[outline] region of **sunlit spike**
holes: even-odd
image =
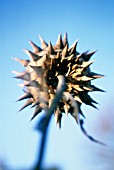
[[[66,57],[65,56],[67,55],[68,51],[68,44],[66,44],[66,45],[62,51],[62,56]]]
[[[57,59],[60,58],[60,52],[57,52],[57,56],[56,57]]]
[[[52,59],[56,59],[57,57],[58,56],[54,54],[50,54],[50,56],[48,56]],[[52,61],[52,60],[51,59],[51,61]],[[50,67],[51,67],[51,66],[50,65]]]
[[[20,101],[25,99],[33,97],[31,96],[33,95],[29,92],[25,92],[27,93],[24,93],[21,97],[16,100],[19,101]]]
[[[72,70],[73,70],[79,65],[75,64],[72,66]]]
[[[44,71],[44,70],[41,66],[37,67],[39,66],[32,66],[30,65],[31,68],[36,72],[39,77],[43,77]]]
[[[100,74],[99,74],[92,72],[91,71],[89,75],[94,78],[101,78],[105,76]]]
[[[67,65],[68,69],[68,72],[67,70],[66,76],[70,76],[69,75],[71,69],[70,65],[69,68]]]
[[[74,99],[78,102],[82,104],[83,103],[79,96],[75,95],[77,96],[74,96]]]
[[[19,111],[23,110],[25,108],[33,103],[33,98],[29,98],[31,99],[27,100],[25,104],[21,107]]]
[[[75,69],[73,70],[69,73],[69,74],[71,77],[73,73],[75,73]],[[75,75],[73,75],[74,77],[75,79]],[[70,65],[69,66],[70,68]],[[77,76],[77,73],[76,74]]]
[[[29,120],[32,121],[42,110],[39,105],[35,108],[35,110],[31,119]]]
[[[63,42],[64,47],[65,46],[68,45],[68,37],[66,32],[64,35]]]
[[[95,60],[91,61],[83,62],[81,66],[81,67],[86,68],[90,66],[94,61],[95,63]]]
[[[93,89],[91,87],[83,86],[83,89],[87,91],[93,91]]]
[[[26,81],[30,81],[30,73],[23,73],[25,74],[21,74],[13,78],[21,79]]]
[[[71,66],[71,62],[66,66],[69,67]]]
[[[89,61],[92,56],[97,50],[94,51],[89,53],[84,53],[82,56],[85,61]]]
[[[71,86],[76,90],[80,92],[83,91],[84,91],[79,85],[75,84]]]
[[[77,76],[78,79],[78,76],[80,76],[84,71],[83,68],[79,67],[79,65],[76,64],[76,65],[74,65],[74,67],[72,67],[72,71],[70,72],[70,75],[75,78]],[[83,74],[83,75],[85,75]],[[76,68],[77,67],[77,68]],[[73,68],[74,68],[74,69]],[[80,78],[80,77],[79,78]]]
[[[79,74],[80,76],[83,70],[81,69],[77,69],[77,73],[75,70],[71,70],[73,71],[70,73],[73,79],[74,78],[76,78],[79,82],[81,77],[77,77],[79,76]]]
[[[37,100],[32,104],[31,108],[35,107],[35,106],[39,105],[39,99]]]
[[[72,78],[76,78],[77,75],[78,77],[79,73],[78,72],[76,73],[74,69],[71,73],[72,75],[71,74]]]
[[[41,51],[41,52],[38,53],[38,56],[42,57],[47,54],[48,49],[46,47],[46,49]]]
[[[105,91],[93,85],[91,85],[91,87],[93,90],[94,91],[105,92]]]
[[[26,49],[23,49],[23,50],[32,60],[36,61],[41,58],[41,57],[34,53]]]
[[[42,49],[31,41],[30,39],[29,41],[30,45],[32,46],[33,50],[34,53],[38,53],[42,51]]]
[[[80,81],[89,81],[93,79],[95,79],[90,77],[84,76],[80,77],[77,77],[77,80]]]
[[[70,54],[76,54],[76,49],[78,41],[77,39],[73,44],[70,49]]]
[[[34,80],[30,82],[25,85],[25,86],[30,87],[28,86],[39,88],[40,86],[38,82]]]
[[[55,54],[54,48],[53,47],[51,43],[51,41],[50,41],[48,46],[48,50],[49,54]]]
[[[30,61],[31,60],[27,60],[16,58],[17,57],[13,58],[14,60],[19,62],[20,63],[25,67],[28,66],[28,65]]]
[[[44,40],[40,34],[39,37],[41,44],[41,46],[44,50],[47,46],[48,48],[48,45]]]
[[[63,48],[62,35],[60,33],[58,36],[58,39],[56,43],[56,46],[61,49]]]
[[[61,64],[65,58],[63,55],[61,58]]]
[[[72,54],[69,56],[64,58],[67,59],[68,61],[74,58],[74,54]]]
[[[54,112],[55,117],[56,121],[57,124],[58,122],[58,118],[60,113],[61,113],[59,108],[57,106],[57,108]]]
[[[68,115],[69,107],[70,107],[66,102],[64,105],[64,110],[66,114],[67,115]]]

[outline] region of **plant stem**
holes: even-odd
[[[55,97],[53,100],[51,105],[46,114],[43,118],[38,124],[38,129],[40,129],[42,133],[41,143],[39,155],[37,163],[34,169],[35,170],[42,170],[42,164],[44,156],[45,151],[45,147],[47,138],[47,134],[49,125],[51,118],[52,115],[60,100],[62,96],[62,94],[65,90],[66,86],[65,84],[65,80],[64,76],[60,75],[58,77],[58,83],[56,92]]]

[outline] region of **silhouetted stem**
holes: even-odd
[[[65,90],[66,87],[65,82],[64,76],[60,75],[58,77],[58,83],[56,92],[55,97],[53,100],[51,105],[46,114],[43,118],[39,123],[38,125],[38,129],[40,129],[42,133],[41,143],[39,155],[37,164],[36,165],[34,170],[42,170],[42,164],[44,156],[45,150],[45,148],[47,136],[48,129],[51,118],[52,115],[60,100],[62,96],[62,94]]]

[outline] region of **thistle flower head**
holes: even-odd
[[[70,48],[69,46],[67,34],[65,33],[63,40],[61,34],[60,34],[57,41],[55,45],[50,42],[47,44],[40,35],[39,37],[41,42],[41,47],[38,46],[31,41],[29,42],[33,49],[33,51],[30,51],[24,48],[24,52],[28,55],[30,59],[26,60],[15,58],[15,60],[21,63],[25,67],[25,71],[22,73],[15,73],[17,74],[16,78],[23,80],[24,95],[19,98],[18,101],[26,99],[26,103],[22,106],[20,110],[21,110],[30,105],[36,108],[32,116],[31,120],[41,112],[41,110],[47,110],[50,106],[55,96],[57,88],[58,82],[58,77],[62,75],[65,80],[65,90],[59,102],[54,111],[54,114],[56,118],[56,122],[57,122],[60,128],[61,124],[61,119],[63,114],[66,113],[66,114],[70,113],[75,119],[78,123],[79,115],[84,116],[81,109],[81,105],[84,103],[93,107],[97,108],[96,106],[97,102],[90,97],[89,92],[98,91],[104,91],[97,87],[92,84],[92,80],[103,77],[103,75],[95,73],[90,70],[90,66],[95,60],[90,61],[91,57],[96,51],[80,53],[76,50],[78,41],[75,41],[73,45]]]

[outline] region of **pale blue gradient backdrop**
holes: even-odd
[[[81,52],[88,50],[98,50],[93,57],[96,61],[91,67],[94,71],[106,75],[106,77],[102,79],[96,80],[92,83],[107,91],[106,93],[96,93],[92,94],[93,98],[97,100],[100,103],[98,111],[90,107],[83,106],[83,111],[86,116],[86,121],[85,125],[90,134],[101,140],[106,140],[104,136],[99,135],[99,132],[94,130],[101,114],[105,111],[106,115],[106,109],[109,103],[114,100],[114,1],[94,0],[95,1],[87,0],[73,0],[69,1],[63,0],[54,1],[50,0],[41,1],[37,0],[1,0],[0,3],[0,158],[12,167],[21,169],[23,167],[30,168],[35,162],[38,146],[39,141],[40,143],[40,135],[34,129],[38,117],[30,123],[29,121],[33,110],[28,108],[20,113],[17,113],[23,102],[15,103],[16,99],[23,94],[22,89],[16,85],[21,82],[12,78],[13,76],[10,71],[14,70],[23,71],[24,69],[20,64],[10,59],[13,57],[27,58],[26,54],[23,53],[22,49],[25,48],[32,49],[27,41],[31,40],[37,44],[40,45],[38,34],[41,34],[47,42],[52,41],[52,44],[56,43],[58,34],[68,32],[69,42],[70,46],[77,39],[79,39],[77,50]],[[65,170],[76,170],[74,169],[83,170],[81,169],[89,170],[94,164],[94,169],[101,167],[102,169],[103,160],[101,165],[101,163],[96,156],[95,158],[92,150],[98,151],[101,147],[91,142],[83,135],[73,119],[69,116],[63,117],[62,128],[60,131],[56,126],[53,118],[50,125],[50,130],[48,138],[48,143],[44,162],[46,166],[53,165],[59,166]]]

